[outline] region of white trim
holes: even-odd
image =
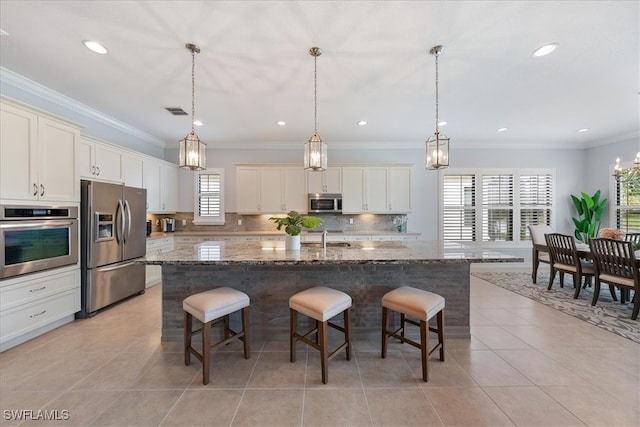
[[[20,75],[4,67],[0,67],[0,82],[7,84],[62,107],[70,110],[88,118],[147,142],[164,149],[166,145],[164,141],[156,137],[107,115],[60,93],[50,89],[38,83]]]

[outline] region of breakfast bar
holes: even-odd
[[[470,337],[469,315],[470,263],[522,262],[522,258],[456,244],[442,246],[436,242],[418,241],[374,241],[330,243],[325,247],[318,243],[304,244],[299,251],[286,251],[282,241],[237,242],[223,241],[208,241],[161,254],[145,257],[141,263],[162,266],[162,341],[181,341],[183,336],[183,299],[192,294],[223,286],[234,288],[248,294],[251,300],[251,339],[283,339],[288,336],[289,320],[288,300],[291,295],[313,286],[326,286],[348,293],[353,298],[352,321],[353,337],[379,337],[381,317],[381,298],[386,292],[401,286],[412,286],[442,295],[446,301],[446,333],[447,337],[464,338]]]

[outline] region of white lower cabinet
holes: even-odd
[[[162,237],[164,238],[147,239],[146,246],[146,256],[160,254],[174,250],[174,237]],[[145,284],[147,288],[155,285],[161,282],[162,276],[161,266],[157,265],[146,265],[145,272]]]
[[[80,310],[80,270],[78,265],[39,273],[31,274],[11,279],[0,281],[0,352],[8,349],[74,320],[74,314]]]

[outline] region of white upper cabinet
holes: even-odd
[[[80,136],[79,128],[62,121],[3,99],[0,108],[0,199],[6,201],[17,200],[59,202],[79,202],[79,181],[76,164]]]
[[[132,187],[140,188],[144,187],[144,160],[141,156],[131,153],[124,153],[123,157],[124,181],[125,185]]]
[[[307,193],[333,193],[338,194],[342,192],[342,167],[328,167],[327,170],[319,172],[310,171],[306,171],[307,183]]]
[[[407,213],[411,211],[411,198],[412,184],[411,179],[412,171],[411,167],[397,166],[356,166],[352,167],[343,167],[343,213],[375,213],[380,214]]]
[[[178,169],[177,165],[160,160],[156,160],[152,158],[145,158],[143,166],[144,176],[144,186],[147,190],[147,213],[174,213],[177,211],[178,201],[177,193]]]
[[[273,214],[284,213],[293,210],[303,213],[307,213],[306,200],[306,187],[305,172],[302,167],[272,166],[238,166],[236,170],[237,178],[237,212],[245,214]]]
[[[409,213],[412,209],[412,167],[389,167],[389,173],[388,177],[389,181],[389,190],[388,192],[389,208],[390,213]]]
[[[81,178],[106,181],[119,183],[124,182],[124,155],[123,150],[90,138],[82,137],[80,143],[78,169]]]

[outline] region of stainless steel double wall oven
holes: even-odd
[[[5,279],[17,276],[51,269],[78,263],[79,250],[78,223],[78,208],[71,206],[36,206],[0,205],[0,274],[0,279]]]

